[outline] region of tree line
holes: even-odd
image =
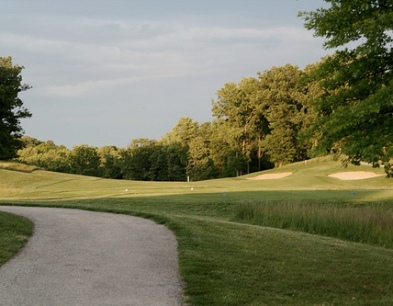
[[[52,171],[117,179],[176,181],[184,180],[185,176],[184,161],[181,160],[182,156],[181,150],[174,145],[170,145],[166,146],[153,140],[143,139],[133,140],[131,145],[127,148],[118,148],[114,146],[106,146],[99,148],[87,145],[80,145],[76,146],[70,150],[62,145],[57,145],[52,141],[48,141],[44,142],[30,137],[22,137],[25,147],[18,152],[19,157],[15,160],[28,164],[37,166]]]
[[[127,148],[119,148],[112,146],[97,148],[86,145],[75,146],[71,151],[61,145],[57,146],[51,141],[44,142],[27,137],[23,138],[24,148],[18,151],[18,161],[38,166],[48,170],[110,178],[155,181],[183,181],[187,179],[196,180],[235,176],[262,170],[309,158],[312,142],[301,136],[315,121],[316,114],[310,102],[321,93],[314,81],[307,83],[307,77],[314,68],[310,66],[303,70],[291,65],[281,67],[276,67],[258,74],[257,78],[251,77],[242,79],[239,83],[227,83],[217,93],[216,99],[212,101],[212,109],[214,120],[210,122],[199,123],[190,118],[181,118],[171,131],[158,140],[146,139],[134,139]]]

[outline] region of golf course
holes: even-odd
[[[150,219],[169,228],[177,237],[180,278],[183,284],[184,305],[393,305],[393,205],[393,180],[386,178],[384,171],[367,165],[343,167],[342,163],[328,156],[288,165],[275,169],[238,177],[194,182],[149,182],[125,180],[116,180],[51,172],[20,164],[4,162],[0,164],[0,205],[36,206],[69,208],[131,215]],[[24,218],[0,212],[0,265],[4,264],[21,249],[33,232],[33,224]]]

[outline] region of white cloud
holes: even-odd
[[[110,44],[105,40],[98,42],[93,38],[85,41],[75,40],[73,36],[56,39],[50,39],[43,37],[12,34],[1,34],[1,38],[5,45],[22,50],[28,48],[29,52],[39,58],[42,65],[36,69],[35,73],[39,75],[40,84],[38,90],[47,96],[77,97],[87,95],[100,90],[104,87],[117,86],[148,79],[191,76],[207,74],[215,71],[219,71],[246,59],[253,62],[266,60],[271,61],[273,56],[281,55],[289,58],[293,48],[299,49],[309,44],[313,38],[311,34],[302,28],[288,27],[264,28],[196,27],[185,27],[179,24],[162,26],[145,24],[140,26],[127,22],[116,22],[86,19],[76,24],[79,26],[84,25],[96,29],[91,33],[98,33],[102,27],[114,27],[116,31],[135,34],[126,39],[122,36]],[[86,28],[82,27],[79,31],[83,32]],[[144,31],[149,34],[143,36]],[[254,72],[258,71],[257,65]]]

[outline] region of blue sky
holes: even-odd
[[[76,145],[85,144],[95,146],[114,145],[125,148],[133,139],[143,138],[159,139],[173,127],[181,117],[190,117],[199,122],[211,121],[211,104],[217,91],[228,82],[238,82],[244,77],[256,76],[257,72],[289,63],[303,68],[308,64],[317,62],[329,52],[322,48],[323,40],[313,37],[313,33],[304,29],[302,20],[296,16],[299,11],[309,11],[325,5],[322,0],[93,0],[3,0],[0,12],[0,26],[1,56],[12,56],[14,64],[24,65],[23,81],[34,87],[21,95],[25,105],[33,114],[33,118],[21,121],[26,135],[45,141],[52,140],[57,144],[63,144],[70,148]]]

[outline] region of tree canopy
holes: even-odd
[[[306,28],[315,31],[315,35],[326,39],[324,46],[328,49],[335,49],[334,54],[324,59],[314,77],[320,81],[325,93],[315,104],[320,115],[314,128],[314,136],[318,135],[318,146],[320,150],[334,150],[348,155],[348,161],[356,164],[363,160],[378,166],[380,162],[384,163],[389,175],[389,161],[393,154],[393,136],[391,132],[393,127],[393,62],[392,50],[393,44],[393,2],[389,0],[325,0],[331,5],[326,8],[320,8],[313,12],[303,12],[299,15],[304,19]]]
[[[30,88],[30,86],[22,83],[22,79],[21,72],[24,67],[20,66],[13,66],[11,57],[0,57],[0,159],[5,160],[13,158],[17,156],[17,151],[22,145],[21,138],[23,134],[23,130],[20,124],[20,119],[30,117],[31,113],[27,109],[23,107],[23,102],[19,97],[19,93]]]

